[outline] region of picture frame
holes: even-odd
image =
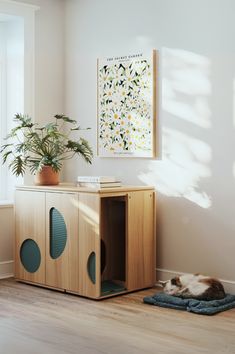
[[[97,59],[97,155],[101,157],[157,158],[157,153],[156,131],[157,119],[157,62],[158,54],[156,49],[149,52]]]

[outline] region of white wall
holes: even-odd
[[[16,0],[17,2],[35,5],[41,8],[35,13],[35,120],[39,122],[45,122],[49,120],[57,113],[64,113],[64,0],[46,0],[42,1],[38,0]]]
[[[206,273],[235,282],[235,219],[234,214],[235,192],[235,136],[234,132],[235,116],[235,23],[234,19],[235,2],[231,0],[149,0],[143,1],[127,0],[66,0],[66,113],[77,119],[84,126],[92,126],[92,131],[85,136],[91,140],[95,151],[96,135],[96,57],[127,54],[153,48],[160,50],[161,58],[161,99],[159,103],[159,122],[161,126],[159,137],[162,141],[161,160],[95,158],[92,167],[80,160],[67,164],[66,179],[74,180],[78,174],[114,174],[120,176],[124,183],[147,184],[154,185],[158,191],[159,221],[159,229],[157,245],[157,267],[162,271],[157,275],[167,278],[172,272],[199,272]]]

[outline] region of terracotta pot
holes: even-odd
[[[44,166],[41,171],[42,172],[38,172],[35,176],[35,184],[38,185],[58,185],[59,183],[59,173],[54,171],[51,166]]]

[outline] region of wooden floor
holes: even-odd
[[[211,317],[192,314],[175,310],[165,309],[143,304],[143,296],[155,293],[156,289],[147,290],[98,302],[74,296],[15,282],[14,280],[0,280],[0,354],[68,354],[72,353],[87,354],[103,353],[108,354],[125,354],[170,353],[174,354],[193,353],[235,353],[235,309],[227,311]]]

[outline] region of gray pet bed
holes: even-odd
[[[174,296],[163,293],[156,293],[155,295],[146,297],[143,299],[144,303],[162,307],[175,309],[182,310],[199,314],[209,315],[213,315],[220,312],[231,309],[235,307],[235,295],[227,294],[225,298],[220,300],[205,301],[193,299],[183,299],[179,297]]]

